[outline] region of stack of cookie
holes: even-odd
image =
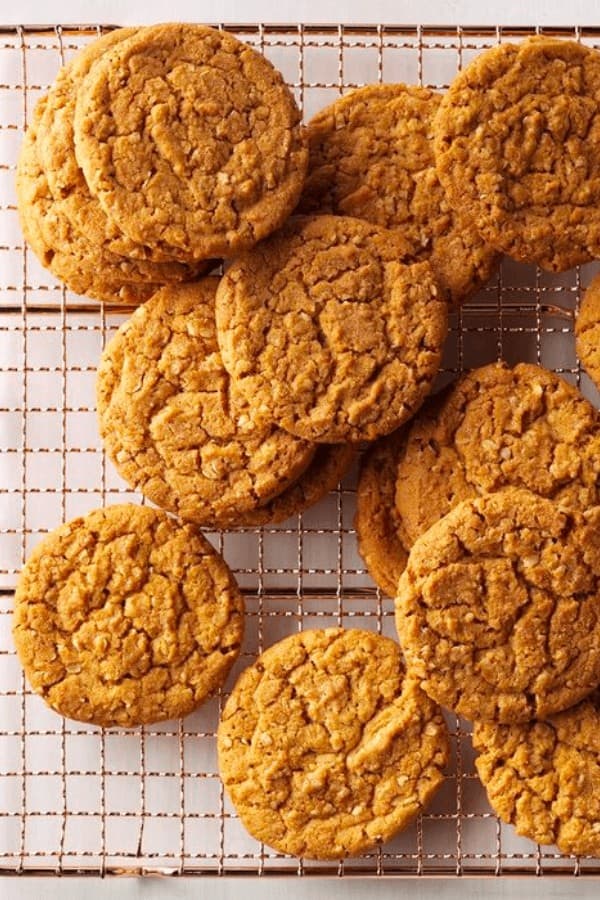
[[[594,506],[582,512],[524,490],[512,488],[460,503],[415,543],[398,587],[397,626],[408,667],[427,694],[475,721],[473,741],[480,754],[476,765],[493,807],[523,835],[544,843],[556,843],[562,852],[599,855],[600,849],[600,771],[599,756],[600,694],[595,690],[600,682],[600,506]]]
[[[280,225],[296,205],[308,158],[296,104],[278,72],[262,57],[229,35],[201,26],[171,25],[113,31],[91,44],[61,71],[48,94],[38,103],[21,151],[17,180],[18,204],[24,235],[41,262],[75,292],[102,300],[137,304],[152,295],[162,284],[192,280],[213,267],[215,256],[228,256],[248,247]]]
[[[105,348],[98,374],[98,405],[100,428],[108,453],[124,478],[151,500],[187,520],[209,527],[247,526],[282,520],[315,502],[338,483],[354,459],[356,442],[389,432],[407,420],[423,402],[436,375],[446,331],[447,303],[426,262],[406,265],[396,260],[402,239],[354,218],[320,216],[294,218],[275,235],[238,257],[222,279],[210,278],[191,284],[165,287],[134,313]]]
[[[494,364],[470,373],[429,402],[407,428],[376,443],[364,457],[359,484],[356,524],[360,549],[380,588],[396,596],[396,624],[409,672],[432,699],[476,722],[474,742],[482,754],[477,765],[494,807],[524,834],[542,842],[557,842],[565,852],[598,852],[598,807],[578,813],[574,799],[583,784],[600,784],[600,767],[588,758],[591,728],[600,723],[600,703],[593,697],[575,706],[600,685],[600,418],[596,409],[561,378],[537,366]],[[554,739],[562,725],[571,738]],[[568,774],[561,761],[561,752],[568,753]],[[568,751],[560,751],[561,740],[569,743]],[[514,748],[504,756],[505,744]]]
[[[455,309],[488,281],[498,267],[500,255],[479,233],[458,205],[451,207],[437,173],[434,156],[434,123],[443,97],[432,90],[417,86],[379,84],[356,90],[318,113],[307,125],[310,152],[308,173],[298,209],[303,212],[354,216],[400,233],[406,243],[406,256],[416,261],[427,260],[440,283],[444,285]]]
[[[191,284],[165,287],[133,314],[106,346],[98,371],[97,395],[100,429],[106,450],[122,476],[147,498],[185,520],[208,527],[257,526],[283,520],[318,501],[339,482],[357,456],[352,445],[319,445],[288,433],[264,416],[257,417],[250,402],[235,389],[218,349],[214,302],[220,279],[214,277]]]
[[[544,497],[582,509],[600,504],[600,424],[597,410],[573,387],[553,373],[535,365],[522,363],[512,368],[501,362],[472,371],[426,402],[418,416],[404,429],[374,443],[363,457],[358,490],[356,525],[359,547],[373,577],[383,591],[393,596],[410,551],[417,538],[462,501],[508,487],[526,488]]]

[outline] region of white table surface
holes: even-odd
[[[83,900],[191,900],[238,900],[241,894],[244,900],[360,900],[369,896],[382,900],[434,900],[540,900],[591,900],[600,896],[599,882],[568,879],[494,878],[479,878],[411,880],[400,879],[381,881],[370,879],[322,880],[314,878],[294,881],[287,878],[249,879],[232,878],[212,879],[170,877],[157,879],[149,878],[62,878],[6,877],[0,887],[3,900]]]
[[[74,23],[105,23],[130,24],[163,21],[167,18],[197,21],[288,23],[301,21],[305,23],[348,22],[362,23],[479,24],[578,24],[600,24],[600,3],[596,0],[520,0],[402,0],[283,0],[172,0],[168,3],[151,0],[95,0],[21,0],[13,3],[3,0],[0,18],[7,24],[41,24],[58,21]]]
[[[521,0],[406,0],[344,0],[227,0],[172,0],[168,3],[146,0],[98,0],[84,3],[80,0],[21,0],[13,3],[3,0],[0,21],[5,24],[96,23],[132,24],[171,20],[257,23],[326,23],[335,22],[469,25],[478,24],[600,25],[600,2],[596,0],[531,0],[526,4]],[[374,879],[323,882],[313,878],[304,881],[278,878],[259,879],[125,878],[44,878],[7,876],[1,879],[0,896],[5,900],[32,900],[36,898],[70,900],[137,899],[207,897],[216,900],[244,896],[244,900],[327,897],[354,900],[372,893],[384,899],[404,895],[413,900],[489,899],[566,900],[600,897],[600,882],[596,880],[554,879],[477,878],[412,880],[396,879],[378,882]]]

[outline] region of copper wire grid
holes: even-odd
[[[429,809],[405,833],[367,855],[332,866],[282,856],[249,838],[226,798],[216,770],[215,733],[219,712],[236,675],[265,647],[292,631],[335,624],[393,634],[393,603],[374,587],[358,556],[353,525],[356,473],[315,508],[279,526],[210,535],[235,572],[245,592],[248,612],[244,651],[224,691],[187,719],[135,730],[99,729],[59,718],[28,688],[16,659],[10,633],[13,592],[18,571],[35,543],[60,523],[102,504],[141,500],[118,477],[101,451],[95,420],[94,375],[101,348],[128,312],[71,295],[46,272],[23,244],[15,210],[14,171],[21,138],[37,99],[47,90],[62,63],[108,27],[57,26],[44,28],[0,27],[0,870],[7,873],[314,874],[426,875],[431,874],[600,874],[598,860],[563,856],[519,837],[492,814],[476,776],[467,724],[449,717],[454,751],[445,784]],[[239,25],[226,28],[272,59],[292,88],[306,118],[346,91],[366,83],[404,81],[443,90],[461,67],[482,50],[505,40],[519,40],[541,29]],[[572,323],[583,289],[596,270],[589,265],[558,276],[505,260],[497,277],[453,318],[440,384],[465,369],[497,359],[535,361],[562,374],[596,403],[599,399],[575,358]],[[600,47],[600,28],[553,28],[543,31]]]

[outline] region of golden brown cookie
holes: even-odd
[[[406,676],[397,643],[371,632],[331,628],[294,634],[271,647],[240,676],[224,709],[218,732],[219,772],[244,825],[254,837],[285,853],[319,859],[332,859],[359,854],[405,827],[424,807],[443,781],[442,770],[450,754],[447,730],[439,708],[427,698],[412,679]]]
[[[427,263],[404,265],[399,261],[406,247],[401,235],[350,217],[319,216],[294,218],[276,234],[236,260],[221,281],[217,294],[217,325],[223,362],[244,396],[284,429],[310,440],[329,443],[369,440],[392,431],[417,411],[429,391],[438,369],[447,326],[447,302]]]
[[[48,186],[53,197],[62,201],[61,210],[78,234],[83,234],[91,242],[117,254],[135,258],[151,258],[149,250],[125,237],[115,223],[107,217],[96,198],[92,196],[75,156],[73,122],[77,92],[83,79],[88,73],[93,64],[109,49],[137,32],[135,28],[120,28],[105,34],[85,47],[70,63],[61,69],[46,97],[44,112],[39,123],[37,137],[38,156],[47,178]]]
[[[597,692],[574,707],[542,721],[516,725],[500,725],[493,723],[475,723],[472,742],[480,754],[476,761],[477,770],[486,790],[490,804],[501,819],[515,826],[517,833],[542,844],[556,844],[563,853],[600,855],[600,696]]]
[[[401,434],[377,442],[366,454],[358,484],[356,525],[361,553],[375,582],[387,593],[393,595],[410,548],[417,538],[461,501],[510,486],[523,487],[581,509],[600,503],[600,423],[596,409],[574,388],[552,372],[524,362],[510,369],[505,363],[495,363],[470,372],[428,401]]]
[[[547,37],[533,37],[520,44],[503,44],[481,53],[455,79],[442,100],[435,122],[435,156],[438,175],[452,205],[470,219],[486,241],[519,261],[537,263],[548,270],[562,271],[600,256],[600,53],[579,43]]]
[[[145,260],[128,259],[92,243],[75,229],[63,211],[63,201],[52,197],[37,151],[38,123],[44,112],[46,98],[42,98],[36,108],[33,120],[24,137],[18,163],[16,184],[19,216],[24,236],[41,263],[76,293],[97,299],[116,303],[137,304],[147,299],[166,281],[184,281],[199,274],[213,263],[189,266],[178,263],[155,263]]]
[[[358,451],[352,444],[318,445],[313,458],[297,480],[263,506],[243,513],[235,512],[229,523],[224,517],[220,522],[220,527],[257,527],[272,523],[279,523],[304,511],[315,504],[336,487],[349,471],[357,456]]]
[[[429,696],[467,718],[513,722],[545,717],[577,703],[600,684],[600,505],[577,513],[530,492],[511,488],[460,503],[415,542],[399,584],[396,605],[396,624],[408,666]]]
[[[67,717],[104,726],[132,726],[187,715],[222,683],[239,653],[243,632],[243,598],[225,562],[194,527],[178,525],[163,512],[129,504],[97,510],[67,523],[45,537],[34,550],[21,573],[16,591],[13,634],[18,654],[31,686],[53,709]]]
[[[190,280],[208,269],[205,264],[175,264],[159,252],[134,242],[123,234],[113,221],[109,219],[96,198],[92,196],[75,156],[73,125],[77,93],[82,82],[94,64],[107,50],[136,33],[136,28],[122,28],[110,32],[91,43],[60,71],[46,98],[44,113],[38,126],[37,143],[39,156],[53,197],[60,201],[60,210],[77,232],[101,248],[122,256],[168,263],[167,265],[145,266],[144,271],[156,271],[156,280],[160,282]]]
[[[278,71],[263,56],[227,33],[192,24],[163,24],[138,29],[136,34],[107,51],[84,79],[78,93],[74,122],[76,155],[90,189],[106,212],[132,240],[185,260],[231,255],[254,244],[282,224],[296,204],[304,179],[308,154],[296,103]]]
[[[433,151],[433,121],[442,96],[426,88],[401,84],[376,84],[353,91],[318,113],[307,125],[309,141],[309,170],[298,208],[303,213],[330,213],[357,217],[387,228],[399,228],[409,244],[414,261],[428,259],[439,282],[446,286],[455,305],[464,301],[490,278],[499,261],[499,256],[480,236],[460,210],[454,211],[448,202],[435,170]]]
[[[210,277],[197,283],[165,287],[125,322],[104,349],[97,377],[97,402],[100,430],[107,453],[125,480],[157,504],[196,524],[215,526],[237,522],[237,517],[257,509],[287,488],[305,470],[315,453],[315,445],[294,437],[270,423],[260,423],[234,389],[220,359],[215,326],[215,294],[219,279]]]
[[[585,370],[596,386],[600,386],[600,275],[596,275],[586,290],[575,322],[576,352]]]
[[[521,363],[512,368],[503,363],[496,363],[472,371],[425,408],[413,423],[398,463],[396,506],[409,547],[428,528],[462,500],[507,487],[522,487],[580,510],[600,503],[600,422],[597,410],[576,389],[552,372],[531,364]]]
[[[18,162],[16,187],[20,223],[25,239],[42,264],[76,293],[107,301],[135,305],[151,296],[158,288],[158,284],[131,281],[117,268],[107,270],[101,263],[101,253],[82,237],[75,234],[66,220],[57,217],[53,199],[48,188],[46,177],[39,163],[36,146],[36,124],[34,120],[25,134]],[[54,231],[63,237],[58,246],[54,239]],[[44,97],[37,107],[38,113],[43,107]]]
[[[406,427],[375,442],[365,454],[361,462],[357,492],[357,504],[354,524],[356,529],[359,551],[373,579],[383,592],[389,596],[395,596],[399,579],[406,565],[408,554],[405,541],[401,538],[402,524],[395,505],[398,459],[407,435]]]

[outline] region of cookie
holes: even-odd
[[[405,541],[401,538],[402,524],[395,505],[398,457],[407,435],[406,427],[373,443],[362,458],[357,489],[357,504],[354,524],[357,534],[358,548],[372,578],[383,592],[391,597],[395,596],[399,578],[405,568],[408,555]]]
[[[418,414],[400,434],[376,442],[365,455],[358,484],[356,521],[359,549],[373,579],[385,593],[393,596],[410,548],[425,531],[461,501],[508,487],[523,487],[581,509],[600,503],[599,477],[600,435],[597,411],[577,390],[553,373],[535,365],[522,363],[510,369],[505,363],[495,363],[472,371],[425,402]]]
[[[500,259],[496,251],[486,244],[459,208],[455,212],[448,202],[435,170],[433,150],[433,121],[442,96],[426,88],[401,84],[376,84],[353,91],[318,113],[307,125],[309,144],[309,170],[298,208],[301,213],[329,213],[358,217],[386,228],[400,228],[414,260],[428,259],[436,277],[448,290],[454,305],[459,305],[490,279]]]
[[[76,236],[66,221],[60,218],[58,229],[56,216],[51,217],[54,202],[47,185],[47,181],[38,159],[36,147],[36,125],[34,120],[25,134],[18,161],[16,186],[19,217],[22,231],[26,241],[44,267],[48,269],[70,289],[79,294],[106,301],[136,305],[151,296],[159,288],[158,284],[128,281],[117,268],[107,270],[101,263],[101,254],[83,238]],[[63,247],[57,247],[53,239],[52,230],[64,235]],[[73,237],[70,247],[68,237]]]
[[[82,234],[91,242],[113,253],[135,259],[145,259],[169,264],[155,267],[156,277],[160,282],[190,280],[208,269],[205,264],[175,264],[164,254],[136,243],[125,236],[107,216],[95,197],[91,194],[75,156],[73,126],[77,92],[83,80],[94,64],[107,50],[136,33],[136,28],[123,28],[112,31],[91,43],[60,71],[46,98],[44,113],[38,127],[38,153],[53,197],[60,201],[61,214],[67,217],[77,233]],[[148,265],[145,270],[153,270]]]
[[[511,488],[460,503],[414,543],[398,586],[396,624],[408,666],[430,697],[469,719],[495,720],[507,723],[547,717],[578,702],[600,684],[600,505],[582,512],[570,512],[554,502],[524,490]]]
[[[13,633],[18,655],[32,688],[56,711],[67,717],[104,726],[129,727],[187,715],[222,683],[239,653],[243,632],[243,599],[228,567],[203,536],[190,526],[180,526],[161,511],[131,505],[123,505],[97,510],[67,523],[45,537],[33,551],[21,573],[16,590]]]
[[[166,281],[182,281],[197,276],[213,262],[191,267],[178,263],[154,263],[149,261],[127,259],[92,243],[83,235],[76,231],[63,211],[63,201],[53,198],[37,152],[37,133],[39,121],[45,109],[45,97],[36,106],[33,120],[25,135],[18,160],[16,186],[19,216],[22,230],[26,240],[42,264],[75,293],[114,303],[137,304],[147,299]]]
[[[46,97],[44,113],[39,124],[37,137],[38,155],[48,181],[48,186],[53,197],[61,201],[61,210],[76,231],[98,246],[117,254],[134,258],[151,258],[151,251],[125,237],[115,224],[106,215],[96,198],[92,196],[75,156],[73,122],[77,92],[83,79],[102,54],[121,41],[135,34],[136,28],[121,28],[107,33],[88,45],[67,65],[61,69]]]
[[[196,283],[164,287],[125,322],[104,349],[97,377],[97,402],[100,430],[107,453],[124,479],[153,502],[187,520],[210,527],[235,522],[238,516],[256,510],[288,487],[308,467],[316,447],[252,416],[245,401],[238,396],[222,363],[217,343],[215,323],[215,294],[219,279],[209,278]]]
[[[585,370],[596,386],[600,386],[600,275],[596,275],[586,290],[577,316],[575,320],[576,352]]]
[[[556,844],[563,853],[600,855],[600,695],[596,693],[574,707],[542,721],[516,725],[500,725],[492,723],[475,723],[472,742],[479,753],[476,763],[478,773],[486,789],[490,804],[503,821],[514,825],[518,834],[542,844]]]
[[[413,423],[398,463],[396,506],[408,547],[426,530],[462,500],[508,487],[521,487],[575,508],[583,509],[600,503],[600,422],[597,410],[572,386],[552,372],[531,364],[521,363],[512,368],[503,363],[496,363],[472,371],[425,408]]]
[[[398,261],[406,248],[401,235],[350,217],[317,216],[293,218],[275,235],[236,259],[222,280],[217,293],[217,325],[223,362],[241,391],[252,403],[287,431],[309,440],[328,443],[368,441],[395,429],[417,411],[426,396],[437,373],[447,327],[447,301],[426,262],[407,266]]]
[[[105,52],[83,80],[78,92],[74,123],[76,157],[91,191],[105,211],[132,240],[185,260],[231,255],[249,247],[282,224],[296,204],[304,179],[308,155],[297,106],[281,76],[264,57],[232,36],[201,25],[163,24],[138,29],[136,34]]]
[[[317,446],[314,456],[305,470],[296,481],[264,505],[255,509],[242,513],[236,512],[229,522],[224,518],[220,520],[220,527],[257,527],[272,523],[280,523],[303,512],[314,505],[337,486],[349,471],[357,456],[357,449],[351,444],[331,445],[322,444]]]
[[[519,261],[536,263],[549,271],[563,271],[600,255],[600,54],[582,44],[548,37],[533,37],[520,44],[501,44],[478,55],[455,79],[443,97],[434,125],[434,147],[437,172],[450,202],[469,219],[488,243]]]
[[[318,859],[334,859],[359,854],[404,828],[424,807],[443,781],[442,771],[449,757],[448,733],[440,711],[405,673],[398,646],[390,639],[365,631],[330,628],[294,634],[269,648],[239,678],[226,704],[218,730],[219,770],[226,789],[244,825],[255,838],[284,853]]]

